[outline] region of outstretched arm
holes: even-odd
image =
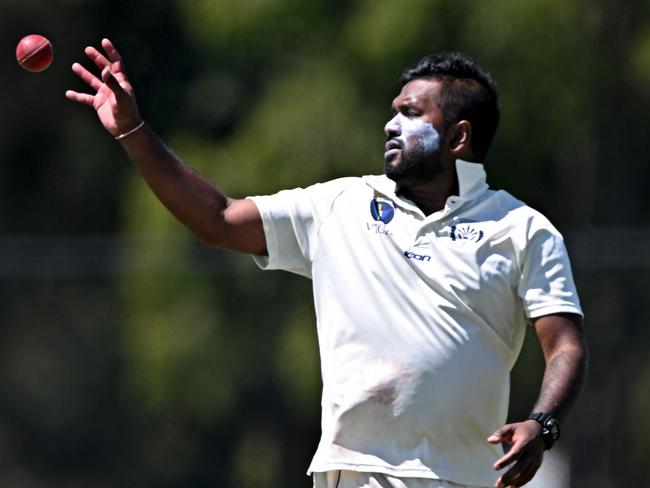
[[[213,184],[197,173],[173,154],[149,127],[143,122],[136,103],[133,88],[125,72],[124,62],[110,40],[104,39],[102,43],[105,55],[93,47],[87,47],[84,52],[101,71],[101,75],[97,76],[76,62],[71,69],[95,92],[90,94],[68,90],[65,95],[71,100],[93,107],[106,130],[120,142],[129,157],[138,168],[149,186],[164,205],[185,225],[208,245],[255,254],[265,255],[267,251],[261,216],[253,201],[230,199]]]
[[[547,413],[559,420],[564,419],[577,397],[584,382],[587,366],[588,354],[582,331],[582,323],[579,316],[570,314],[547,315],[534,320],[534,326],[544,354],[546,366],[539,396],[533,411]],[[533,419],[504,426],[488,438],[488,442],[495,444],[500,443],[512,444],[510,450],[493,465],[497,470],[514,463],[510,469],[497,480],[496,488],[522,486],[532,479],[541,464],[544,451],[544,443],[541,437],[541,425]]]

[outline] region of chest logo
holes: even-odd
[[[470,223],[459,224],[451,225],[450,228],[450,238],[454,241],[460,241],[479,242],[484,236],[484,232],[478,229]]]
[[[426,262],[430,261],[431,260],[431,256],[422,254],[418,254],[411,251],[405,251],[404,254],[407,258],[419,261]]]
[[[387,225],[393,218],[395,214],[395,210],[393,206],[386,201],[375,199],[370,201],[370,212],[372,217],[375,221],[379,221]]]

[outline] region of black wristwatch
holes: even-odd
[[[541,435],[545,445],[546,450],[550,449],[553,445],[560,437],[560,429],[559,422],[549,414],[539,412],[530,414],[529,419],[537,421],[542,427]]]

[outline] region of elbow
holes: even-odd
[[[227,220],[227,206],[226,208],[216,209],[206,218],[198,222],[193,226],[192,231],[202,244],[209,248],[228,249],[228,237],[231,233]]]
[[[193,229],[193,232],[198,239],[204,246],[212,248],[223,249],[228,248],[226,239],[223,237],[228,234],[219,226],[211,225],[204,225]]]
[[[204,233],[194,232],[200,242],[205,246],[211,248],[221,249],[224,247],[219,238],[209,233]]]

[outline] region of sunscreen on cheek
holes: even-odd
[[[435,130],[431,124],[420,120],[407,118],[399,114],[402,133],[402,138],[407,141],[411,141],[418,150],[428,154],[436,153],[440,148],[440,134]]]

